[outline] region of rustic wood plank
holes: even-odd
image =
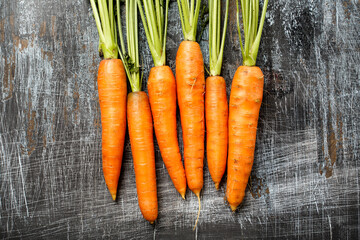
[[[217,193],[214,188],[205,163],[204,171],[205,184],[202,193],[202,210],[197,231],[192,231],[197,211],[197,200],[189,190],[186,201],[182,200],[173,187],[156,144],[156,160],[159,204],[159,217],[154,228],[143,219],[138,208],[130,144],[127,137],[117,202],[113,203],[104,183],[101,167],[101,129],[96,80],[97,67],[100,59],[97,53],[98,37],[88,1],[79,0],[49,1],[0,1],[0,185],[0,237],[5,238],[66,238],[79,239],[102,238],[141,239],[218,239],[222,238],[237,239],[297,238],[316,239],[360,239],[360,211],[359,167],[360,151],[360,73],[359,2],[354,0],[270,1],[258,62],[265,75],[265,93],[260,115],[255,162],[246,197],[240,209],[234,215],[224,201],[225,180]],[[233,74],[241,62],[236,25],[234,2],[232,0],[223,71],[229,93]],[[176,1],[170,3],[168,42],[168,63],[174,71],[176,51],[182,36]],[[144,69],[144,79],[148,75],[152,61],[142,29],[140,35],[140,48]],[[205,30],[201,43],[205,60],[208,64],[207,34]],[[179,138],[182,143],[181,131],[179,122]]]

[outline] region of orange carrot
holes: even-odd
[[[125,69],[122,61],[118,57],[117,34],[115,24],[113,8],[113,0],[103,5],[103,1],[90,0],[94,15],[94,17],[98,31],[100,40],[100,50],[103,55],[105,60],[101,61],[98,71],[98,88],[101,113],[102,131],[102,154],[103,172],[106,183],[114,202],[116,198],[118,182],[120,174],[123,153],[126,128],[126,103],[127,87]]]
[[[224,78],[220,76],[222,64],[227,24],[229,5],[229,0],[226,1],[226,12],[224,22],[224,26],[221,40],[220,36],[221,34],[220,28],[221,12],[221,0],[208,1],[209,7],[209,40],[210,76],[206,80],[205,109],[206,116],[207,146],[207,161],[210,174],[215,184],[215,188],[218,189],[221,180],[226,168],[227,151],[228,143],[228,107],[226,91],[226,84]]]
[[[124,146],[126,127],[126,99],[127,93],[126,74],[121,59],[113,59],[111,60],[102,60],[98,70],[98,88],[101,113],[102,133],[102,152],[103,172],[105,181],[112,196],[113,200],[115,200],[120,173]]]
[[[174,185],[183,198],[185,198],[186,188],[186,182],[185,171],[182,163],[177,136],[176,109],[176,83],[173,73],[169,67],[165,66],[166,62],[166,42],[167,24],[169,0],[163,1],[163,4],[154,4],[154,0],[137,0],[139,10],[148,42],[149,48],[153,58],[155,67],[151,69],[148,81],[148,90],[151,108],[154,120],[154,126],[156,135],[162,158]],[[151,19],[156,19],[157,22],[151,21]],[[144,6],[144,11],[142,6]]]
[[[237,207],[242,201],[245,195],[245,191],[252,167],[254,159],[254,154],[256,138],[256,134],[260,108],[262,100],[263,94],[264,77],[262,72],[259,68],[255,66],[262,30],[263,28],[268,0],[264,1],[261,19],[259,27],[257,26],[259,9],[258,2],[241,1],[245,40],[245,46],[242,45],[239,19],[237,16],[237,22],[241,48],[243,59],[243,65],[238,68],[234,76],[230,95],[229,118],[229,143],[228,166],[228,173],[226,195],[232,211],[235,211]],[[239,15],[239,10],[238,1],[236,1],[237,5],[237,15]]]
[[[244,197],[247,184],[251,171],[253,163],[256,138],[256,133],[260,107],[262,102],[264,78],[260,68],[254,67],[240,66],[236,72],[233,80],[230,98],[229,117],[229,150],[228,163],[227,194],[227,199],[233,211],[236,210],[237,206],[241,203]]]
[[[140,209],[145,219],[152,223],[157,219],[158,211],[155,165],[155,160],[153,138],[153,129],[151,112],[148,97],[146,93],[142,91],[138,92],[133,92],[128,94],[127,114],[130,140],[133,157],[134,167],[136,179],[137,192]]]
[[[168,66],[158,66],[151,69],[148,81],[148,90],[152,113],[154,120],[154,124],[156,136],[163,160],[175,187],[184,199],[185,198],[186,186],[186,182],[185,171],[182,162],[177,138],[176,109],[176,85],[174,76],[171,70]]]
[[[177,0],[178,8],[184,37],[184,41],[180,44],[176,58],[176,74],[177,94],[183,133],[184,155],[184,160],[186,177],[189,188],[198,197],[199,208],[194,228],[195,231],[199,219],[201,208],[200,193],[203,186],[203,169],[204,147],[205,124],[204,107],[205,81],[203,57],[201,52],[200,45],[196,42],[196,36],[199,13],[200,12],[201,0],[192,1],[186,0]]]
[[[152,224],[156,220],[158,213],[157,191],[156,180],[155,159],[153,137],[153,126],[149,100],[147,94],[141,90],[142,83],[140,76],[139,51],[138,46],[138,32],[137,9],[137,3],[133,0],[126,0],[126,32],[128,51],[126,52],[121,33],[120,34],[121,49],[118,49],[121,57],[125,63],[125,68],[131,88],[132,92],[128,94],[127,111],[127,117],[129,130],[129,134],[133,158],[136,182],[137,193],[139,206],[144,218]],[[117,0],[117,11],[119,32],[121,32],[120,13],[120,0]]]
[[[218,189],[221,180],[226,168],[228,141],[228,105],[226,93],[226,84],[224,78],[220,76],[211,76],[206,79],[205,109],[206,116],[207,150],[207,161],[210,174],[215,184],[216,189]]]
[[[204,147],[204,136],[205,132],[204,115],[204,103],[205,83],[203,58],[199,44],[193,41],[182,41],[178,50],[176,58],[176,75],[178,100],[180,111],[182,128],[183,130],[184,153],[185,171],[189,188],[193,191],[196,196],[198,197],[203,186],[203,169]]]

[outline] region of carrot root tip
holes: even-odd
[[[237,206],[231,205],[230,206],[232,211],[235,212],[237,208]]]
[[[153,220],[152,222],[149,223],[153,225],[154,223],[154,222]]]
[[[112,196],[113,201],[116,201],[116,194],[111,194]]]
[[[186,200],[185,197],[185,193],[181,193],[182,198],[185,200]]]
[[[216,190],[219,190],[219,187],[220,183],[215,183],[215,186]]]

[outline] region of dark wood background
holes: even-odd
[[[182,200],[172,185],[156,144],[156,159],[159,206],[159,217],[154,227],[143,219],[138,207],[130,144],[127,137],[117,202],[113,202],[103,180],[101,165],[101,127],[96,78],[99,61],[97,32],[88,0],[1,0],[0,5],[0,179],[1,189],[0,234],[2,238],[47,239],[98,239],[102,238],[129,239],[264,239],[272,238],[291,239],[360,239],[360,191],[359,187],[360,155],[360,38],[360,2],[356,0],[330,0],[270,1],[257,64],[263,69],[265,76],[264,102],[261,109],[254,166],[244,202],[235,214],[231,212],[224,199],[225,179],[219,192],[215,190],[206,165],[202,195],[202,209],[197,231],[192,231],[197,212],[197,200],[189,190],[186,201]],[[233,73],[241,63],[235,15],[235,1],[231,0],[231,7],[223,70],[229,94]],[[174,69],[176,51],[182,36],[176,1],[170,3],[168,39],[168,64]],[[141,29],[140,44],[145,80],[153,63]],[[207,31],[202,36],[201,45],[205,60],[208,64]],[[182,138],[179,124],[179,137],[182,145]],[[143,85],[146,91],[146,80]]]

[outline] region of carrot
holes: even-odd
[[[136,180],[138,200],[141,211],[145,219],[152,223],[156,220],[158,211],[156,181],[155,164],[155,160],[153,138],[153,130],[152,119],[148,97],[146,93],[142,91],[129,93],[128,98],[127,113],[131,146],[133,157]]]
[[[103,0],[97,3],[93,0],[90,0],[99,34],[100,42],[100,49],[105,59],[101,61],[98,70],[98,89],[101,114],[102,132],[102,156],[103,172],[106,184],[114,201],[116,200],[117,189],[121,168],[126,128],[126,103],[127,87],[125,70],[122,61],[118,58],[117,50],[118,46],[116,41],[117,35],[115,24],[113,8],[113,1],[108,2]]]
[[[215,188],[219,190],[219,185],[226,168],[228,141],[228,105],[226,93],[226,84],[224,78],[220,76],[211,76],[206,79],[205,109],[206,115],[206,127],[207,137],[206,141],[207,147],[207,161],[210,174],[215,184]]]
[[[125,0],[126,8],[126,30],[128,50],[127,55],[125,55],[125,48],[121,33],[120,6],[120,0],[117,0],[117,11],[119,31],[120,35],[121,49],[118,49],[121,57],[125,63],[125,68],[130,84],[132,92],[128,94],[127,115],[129,130],[129,134],[133,158],[138,199],[140,210],[144,218],[152,224],[156,220],[158,213],[158,208],[155,165],[155,159],[153,137],[153,128],[152,119],[149,101],[147,94],[141,90],[142,82],[140,76],[140,71],[138,43],[138,32],[137,9],[137,5],[136,1],[130,0]]]
[[[237,16],[237,21],[241,50],[243,58],[243,65],[238,68],[233,79],[230,97],[229,118],[229,144],[228,167],[228,173],[226,195],[232,211],[235,211],[237,207],[242,201],[245,195],[245,191],[252,167],[254,159],[254,154],[256,138],[256,133],[260,107],[262,102],[264,78],[261,69],[255,66],[261,36],[264,23],[268,0],[264,2],[259,28],[258,27],[259,1],[254,1],[246,0],[241,2],[245,40],[245,45],[242,44],[239,19]],[[237,15],[239,15],[239,5],[237,0]]]
[[[176,58],[176,73],[177,91],[183,134],[185,171],[188,185],[189,187],[197,197],[199,202],[199,209],[197,218],[194,229],[196,228],[199,217],[201,207],[200,202],[200,193],[203,186],[203,169],[204,147],[205,124],[204,113],[204,104],[205,82],[203,58],[199,44],[195,42],[196,38],[197,21],[198,21],[201,0],[196,0],[196,8],[195,1],[181,0],[177,0],[184,37],[184,40],[179,47]]]
[[[114,201],[115,201],[122,160],[126,128],[126,104],[127,88],[125,71],[121,59],[113,59],[111,60],[102,60],[99,67],[98,76],[98,88],[101,114],[102,132],[102,140],[103,172],[106,183]]]
[[[176,85],[175,78],[171,70],[168,66],[159,66],[151,69],[148,82],[148,91],[150,99],[151,108],[154,120],[155,131],[160,150],[163,160],[175,187],[182,197],[185,199],[186,189],[186,181],[185,172],[182,161],[177,136],[176,111]]]
[[[183,132],[184,152],[185,170],[189,188],[198,196],[203,186],[203,168],[204,146],[204,136],[205,132],[204,115],[204,103],[205,83],[203,59],[199,44],[197,42],[189,41],[182,41],[178,50],[176,58],[176,75],[178,99]]]
[[[218,189],[221,180],[225,171],[226,167],[228,140],[228,105],[226,91],[226,84],[224,78],[220,76],[222,63],[228,14],[229,6],[229,0],[226,1],[226,11],[222,39],[220,45],[220,36],[221,4],[221,0],[216,0],[212,1],[209,1],[209,41],[210,63],[210,75],[206,80],[205,109],[206,116],[207,146],[207,157],[209,172],[215,184],[215,188]]]
[[[165,65],[167,24],[169,0],[166,0],[166,4],[159,1],[147,0],[142,1],[145,11],[145,15],[142,6],[141,1],[137,0],[145,31],[151,53],[153,57],[155,67],[151,69],[148,81],[148,90],[152,114],[153,115],[155,132],[162,158],[175,187],[182,197],[185,198],[186,188],[186,182],[185,171],[182,163],[177,136],[176,111],[176,85],[175,78],[170,68]],[[157,19],[156,24],[150,19]],[[164,5],[165,7],[165,20],[164,17]]]
[[[235,211],[237,207],[242,201],[245,195],[245,191],[252,167],[254,158],[254,153],[256,137],[256,133],[259,113],[262,99],[264,78],[260,68],[254,67],[241,66],[237,70],[233,79],[232,88],[230,98],[229,133],[229,149],[228,168],[227,193],[227,199],[233,211]]]

